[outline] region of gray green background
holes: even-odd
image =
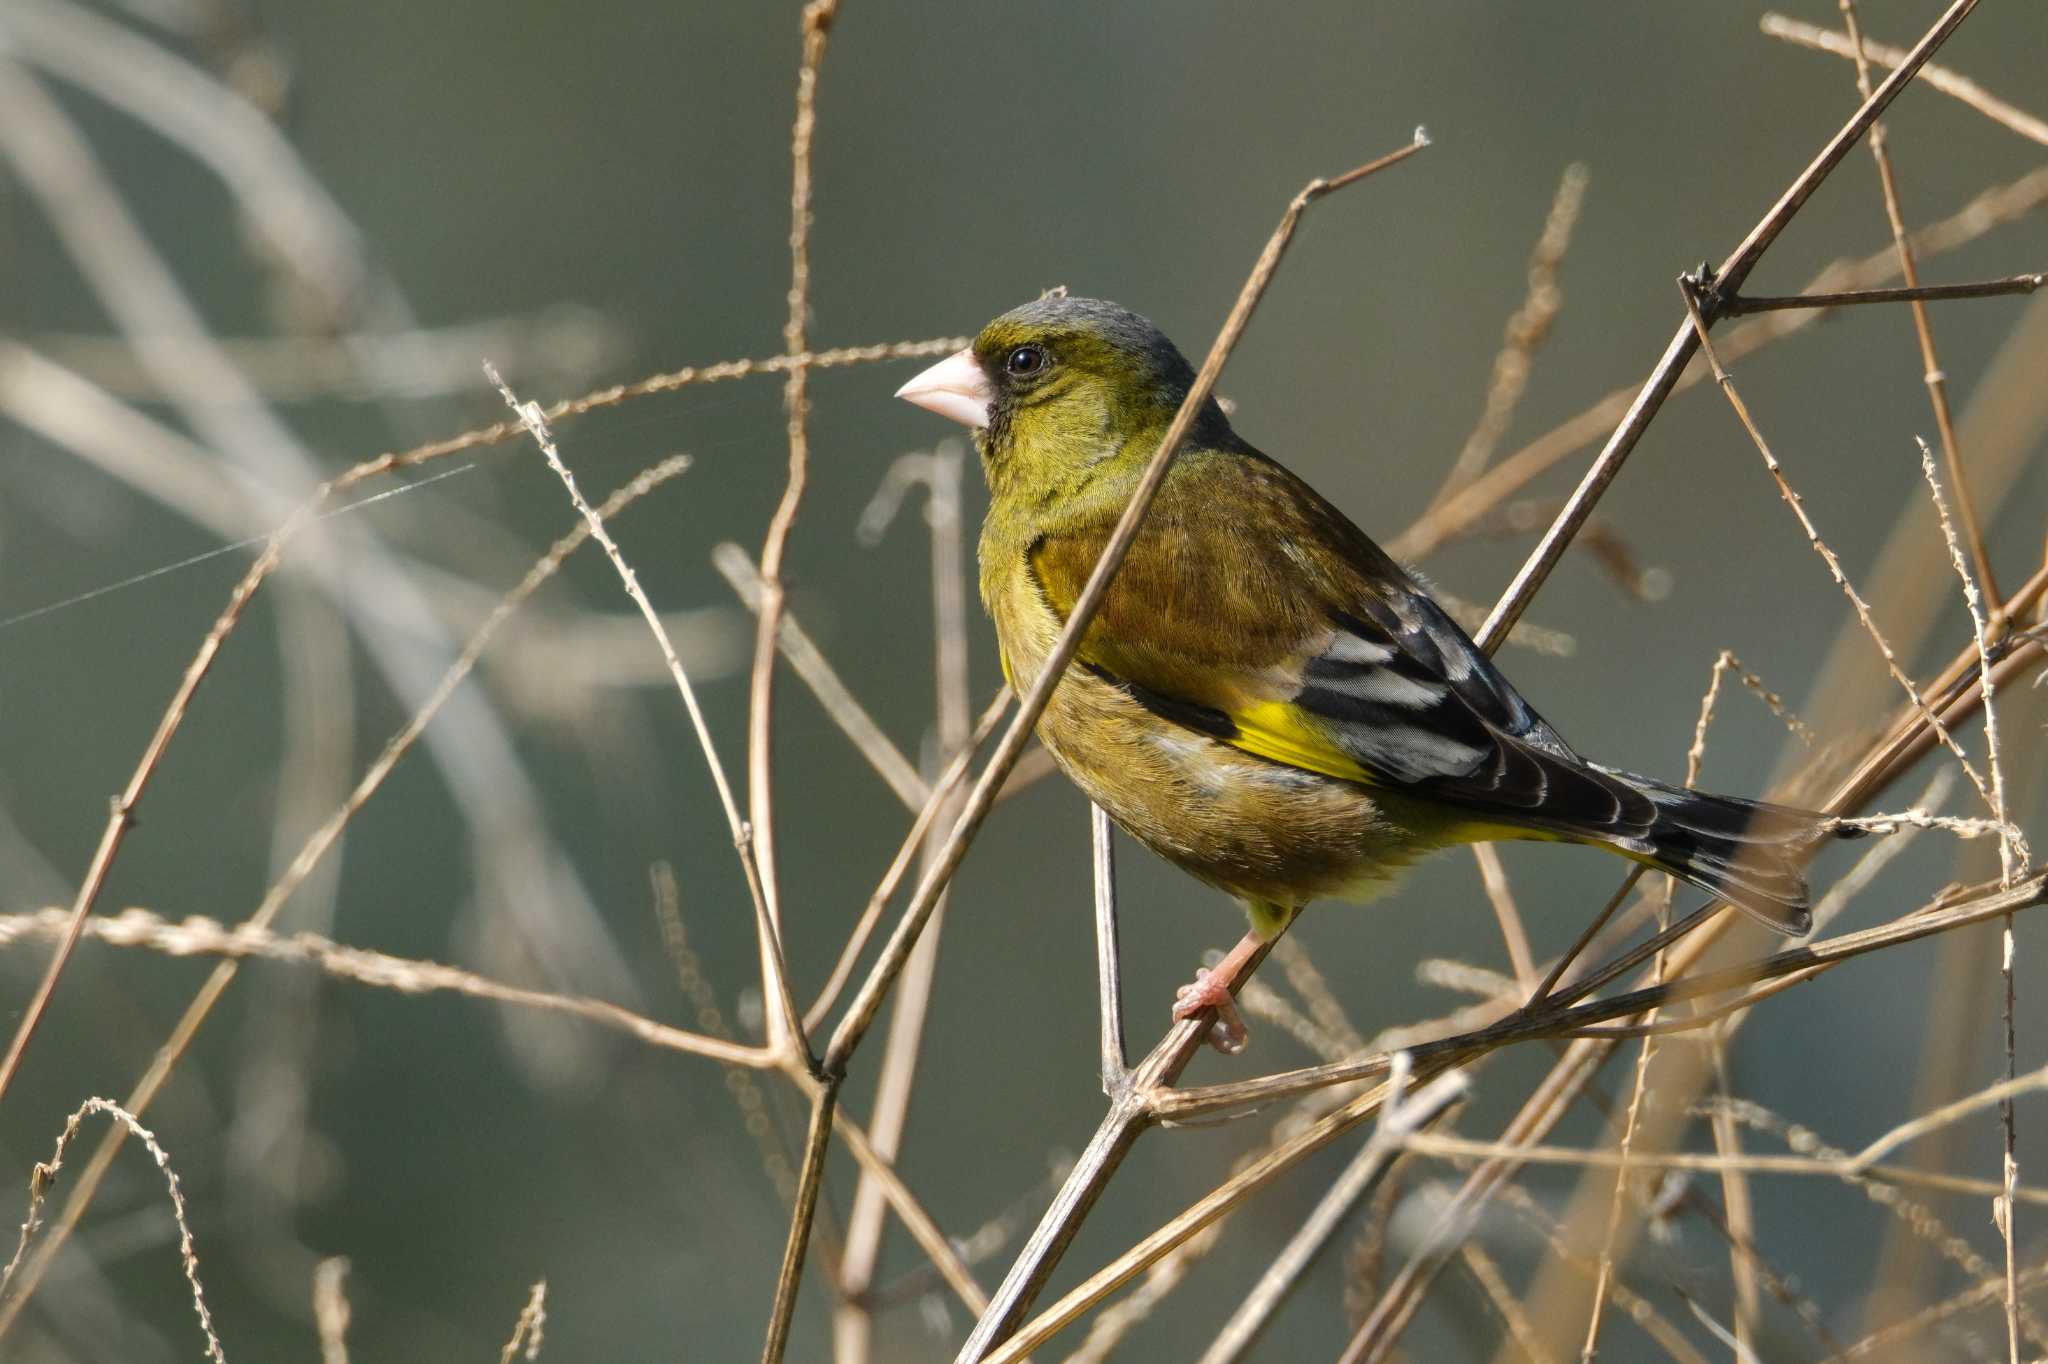
[[[960,333],[1054,283],[1137,307],[1193,352],[1205,348],[1289,194],[1430,129],[1427,154],[1314,210],[1222,383],[1243,431],[1384,537],[1414,518],[1472,425],[1558,174],[1575,159],[1592,171],[1557,326],[1504,450],[1645,373],[1681,314],[1673,276],[1728,251],[1856,103],[1848,65],[1762,38],[1755,4],[926,5],[847,0],[821,77],[811,338],[821,347]],[[758,1351],[785,1214],[714,1066],[457,998],[412,999],[263,966],[247,970],[150,1119],[183,1173],[212,1305],[231,1359],[315,1359],[308,1277],[318,1256],[348,1255],[356,1359],[490,1359],[534,1278],[550,1280],[547,1359],[731,1359]],[[680,366],[779,349],[797,11],[791,4],[359,3],[230,5],[228,38],[191,38],[118,7],[102,15],[202,66],[265,51],[288,73],[279,126],[356,226],[379,286],[357,320],[442,326],[581,310],[608,340],[595,365],[514,365],[524,396],[547,399]],[[570,687],[533,662],[488,663],[461,724],[495,718],[538,803],[530,861],[485,860],[444,767],[423,747],[351,825],[336,882],[279,924],[606,997],[694,1026],[649,908],[648,864],[674,864],[692,944],[730,1019],[753,969],[744,893],[698,754],[647,643],[628,686]],[[1846,611],[1721,401],[1699,387],[1666,408],[1600,512],[1672,586],[1654,606],[1627,600],[1582,555],[1566,560],[1530,617],[1577,637],[1574,657],[1507,656],[1531,702],[1594,757],[1677,778],[1714,654],[1728,646],[1816,720],[1847,721],[1811,688]],[[1084,804],[1058,779],[1003,807],[961,871],[902,1169],[949,1231],[1040,1200],[1048,1155],[1078,1148],[1098,1117]],[[358,771],[409,710],[362,648],[308,653],[338,627],[310,578],[294,577],[236,633],[161,771],[102,903],[239,920],[307,825],[276,832],[279,796],[323,737]],[[247,556],[242,552],[0,629],[0,911],[68,900],[117,791]],[[778,383],[758,379],[647,399],[561,426],[562,450],[593,494],[677,450],[697,463],[616,528],[655,602],[702,615],[689,644],[722,753],[742,757],[745,627],[707,553],[722,538],[758,547],[786,459]],[[949,434],[890,395],[912,364],[815,376],[812,485],[789,556],[794,608],[899,745],[919,753],[932,714],[927,552],[915,517],[866,549],[854,521],[892,458]],[[1850,573],[1868,570],[1896,519],[1923,496],[1912,435],[1933,433],[1905,314],[1872,309],[1835,318],[1741,367],[1742,388]],[[1905,1114],[1930,1007],[1968,1010],[1974,1049],[1942,1061],[1975,1083],[1993,1075],[1992,976],[1930,1002],[1934,946],[1872,959],[1766,1007],[1733,1056],[1740,1090],[1852,1148]],[[221,539],[13,424],[0,423],[0,619],[214,548]],[[196,1353],[158,1176],[131,1151],[4,1355],[16,1359],[158,1361]],[[0,1187],[16,1189],[79,1101],[126,1092],[210,964],[86,945],[0,1114]],[[778,713],[783,873],[794,971],[812,989],[906,823],[888,793],[793,681]],[[158,250],[222,336],[275,335],[299,318],[216,183],[156,132],[49,78]],[[573,516],[530,444],[504,445],[433,487],[356,514],[437,602],[457,574],[493,599]],[[1322,909],[1299,930],[1365,1032],[1457,1003],[1413,981],[1421,957],[1502,958],[1469,858],[1442,858],[1373,910]],[[0,170],[0,333],[115,378],[76,338],[109,326],[35,197]],[[1174,984],[1242,923],[1230,904],[1127,846],[1122,862],[1133,1041],[1155,1038]],[[2040,163],[2043,151],[1920,89],[1891,119],[1908,218],[1919,224]],[[1765,1184],[1759,1236],[1850,1333],[1885,1221],[1837,1185]],[[1257,1202],[1127,1357],[1188,1358],[1307,1209],[1342,1157],[1332,1153]],[[1148,1138],[1075,1248],[1063,1285],[1214,1183],[1252,1126]],[[503,415],[479,377],[456,396],[291,402],[279,410],[326,470]],[[1859,150],[1799,218],[1751,283],[1789,293],[1827,261],[1886,243],[1874,170]],[[1942,57],[2035,113],[2048,112],[2048,13],[1989,0]],[[1559,949],[1614,878],[1607,861],[1569,849],[1506,850],[1540,952]],[[2004,299],[1937,310],[1944,365],[1964,405],[2028,303]],[[1706,785],[1751,792],[1773,772],[1780,732],[1747,697],[1732,698],[1706,760]],[[1682,1319],[1672,1282],[1724,1305],[1726,1254],[1684,1225],[1633,1281]],[[1334,1264],[1281,1317],[1265,1358],[1326,1358],[1346,1333]],[[2042,268],[2048,236],[2035,216],[1927,267],[1944,281]],[[1514,540],[1454,546],[1426,566],[1448,592],[1490,602],[1528,547]],[[1493,1335],[1467,1285],[1452,1286],[1415,1327],[1415,1358],[1457,1358]],[[2030,471],[1991,524],[2008,584],[2036,565],[2048,488]],[[1958,871],[1949,846],[1925,839],[1850,918],[1894,915]],[[586,553],[542,597],[549,620],[626,610],[608,567]],[[883,1318],[880,1358],[950,1358],[960,1314],[936,1330],[914,1300]],[[1533,1053],[1494,1064],[1464,1128],[1492,1133],[1544,1062]],[[2023,931],[2021,1066],[2039,1063],[2048,1008]],[[10,1029],[46,950],[18,944],[0,958],[0,1008]],[[1938,7],[1898,0],[1863,7],[1875,36],[1910,43]],[[1307,1059],[1275,1029],[1242,1060],[1197,1063],[1211,1080]],[[824,1297],[806,1291],[792,1358],[824,1357]],[[986,625],[974,619],[976,704],[1000,682]],[[1957,1164],[1995,1171],[1990,1120],[1970,1127]],[[255,535],[304,487],[280,480],[246,514]],[[286,691],[287,659],[354,691]],[[1954,1223],[1990,1252],[1983,1207],[1956,1203]],[[1951,608],[1921,664],[1968,639]],[[1605,1358],[1639,1358],[1645,1340],[1617,1325]],[[884,1280],[916,1263],[892,1237]],[[873,1047],[849,1090],[864,1113]],[[1580,455],[1535,490],[1566,490]]]

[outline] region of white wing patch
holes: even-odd
[[[1364,639],[1352,633],[1340,631],[1336,633],[1332,641],[1323,652],[1323,656],[1339,662],[1361,665],[1375,665],[1387,663],[1395,657],[1393,647]]]
[[[1403,780],[1416,781],[1435,776],[1463,775],[1471,771],[1485,755],[1481,749],[1461,743],[1444,735],[1412,726],[1376,726],[1361,747],[1373,765],[1391,771]]]
[[[1442,701],[1448,693],[1448,688],[1440,684],[1419,681],[1385,669],[1375,668],[1347,676],[1335,676],[1319,679],[1317,685],[1322,689],[1362,701],[1409,709],[1427,709]]]

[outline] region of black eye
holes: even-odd
[[[1010,375],[1022,377],[1033,375],[1043,368],[1047,359],[1046,353],[1040,346],[1026,345],[1013,349],[1006,358],[1006,370]]]

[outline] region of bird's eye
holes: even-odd
[[[1006,358],[1006,370],[1011,376],[1025,377],[1036,373],[1044,367],[1047,359],[1046,353],[1040,346],[1026,345],[1013,349]]]

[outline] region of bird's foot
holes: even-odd
[[[1215,969],[1199,969],[1195,981],[1178,988],[1173,1015],[1176,1020],[1188,1020],[1206,1010],[1214,1009],[1216,1016],[1206,1040],[1211,1047],[1226,1055],[1238,1055],[1248,1046],[1249,1034],[1229,987],[1234,973],[1220,966]]]

